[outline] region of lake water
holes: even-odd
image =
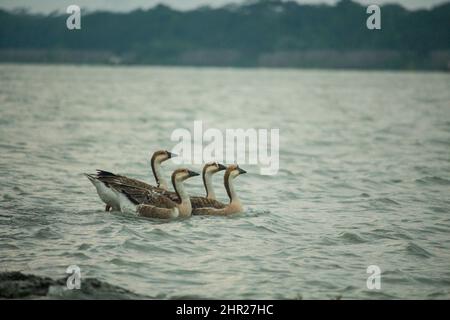
[[[450,299],[450,74],[426,73],[191,68],[0,65],[0,268],[62,279],[68,265],[78,265],[84,278],[93,277],[149,298],[237,298],[314,299],[397,298]],[[106,213],[92,185],[82,174],[99,168],[153,182],[149,164],[150,154],[157,149],[170,149],[176,144],[169,139],[175,128],[192,128],[194,120],[202,120],[210,128],[280,128],[280,170],[276,176],[261,176],[257,167],[241,164],[249,173],[236,179],[236,187],[246,208],[245,213],[234,217],[194,217],[184,220],[161,222],[119,213]],[[381,290],[369,290],[366,285],[370,264],[381,268]],[[200,180],[191,179],[186,187],[193,194],[204,194]],[[226,201],[220,174],[214,181],[219,199]],[[163,165],[167,176],[176,166],[169,161]],[[51,295],[70,297],[68,292]]]

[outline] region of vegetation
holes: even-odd
[[[229,5],[216,9],[204,7],[189,11],[177,11],[161,4],[149,10],[137,10],[127,13],[97,12],[82,14],[82,30],[67,30],[66,25],[67,14],[38,15],[25,12],[9,12],[0,10],[0,61],[89,62],[123,63],[130,64],[248,66],[301,67],[326,67],[434,69],[448,69],[450,65],[450,2],[427,10],[409,11],[399,5],[386,5],[381,8],[382,30],[367,30],[366,25],[367,14],[365,6],[348,0],[342,0],[335,5],[302,5],[292,1],[271,0],[247,1],[242,5]]]

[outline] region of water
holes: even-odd
[[[414,73],[185,68],[0,65],[0,269],[61,278],[70,264],[80,265],[82,277],[93,277],[143,296],[161,298],[265,298],[288,299],[418,298],[449,299],[450,293],[450,74]],[[260,176],[256,167],[241,165],[250,172],[235,181],[247,212],[234,217],[197,217],[169,222],[161,222],[115,213],[105,213],[92,185],[81,173],[101,168],[153,182],[149,166],[150,155],[154,150],[174,147],[169,137],[174,128],[192,128],[195,119],[203,120],[208,127],[227,128],[280,128],[280,170],[276,176]],[[378,265],[382,270],[381,290],[369,290],[366,286],[368,265]],[[203,194],[200,180],[192,179],[187,188],[194,194]],[[214,180],[219,198],[226,200],[219,176]],[[164,166],[167,175],[176,165],[167,162]]]

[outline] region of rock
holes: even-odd
[[[123,288],[109,284],[94,278],[90,278],[82,279],[81,289],[77,290],[69,290],[66,286],[66,279],[55,280],[50,278],[28,274],[24,274],[20,272],[0,272],[0,299],[40,299],[44,298],[51,299],[143,299],[148,297],[137,295]]]

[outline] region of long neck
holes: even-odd
[[[240,201],[238,197],[234,188],[233,179],[231,176],[232,175],[225,175],[224,180],[225,189],[226,189],[228,196],[230,200],[230,203],[239,203]]]
[[[203,181],[206,192],[206,198],[211,199],[216,199],[216,197],[213,186],[212,181],[212,173],[208,172],[205,169],[203,172]]]
[[[189,204],[190,206],[190,198],[185,189],[183,182],[181,181],[176,180],[173,176],[172,178],[172,182],[175,192],[177,195],[179,200],[178,201],[179,204]]]
[[[159,187],[166,190],[168,189],[168,185],[166,180],[165,180],[163,175],[162,173],[161,162],[157,160],[154,158],[152,158],[151,163],[152,171],[156,181],[158,187]]]

